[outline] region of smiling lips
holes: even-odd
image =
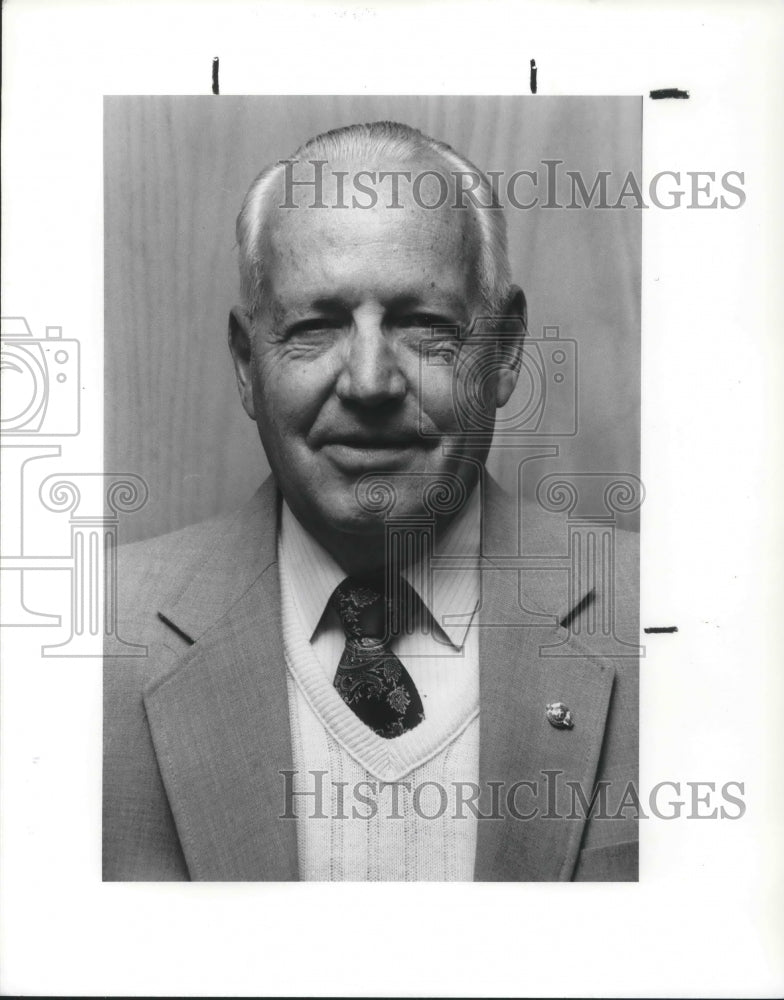
[[[393,436],[389,435],[348,435],[331,437],[324,440],[323,445],[335,445],[368,450],[405,448],[422,444],[422,438],[417,434],[407,433]]]
[[[324,441],[321,447],[336,465],[348,471],[390,469],[406,463],[410,459],[412,450],[421,448],[425,442],[419,435],[409,434],[402,434],[395,436],[349,435],[331,438]]]

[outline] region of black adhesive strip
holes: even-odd
[[[537,68],[535,60],[531,58],[530,63],[530,89],[532,94],[537,94]]]
[[[219,95],[219,58],[214,56],[212,63],[212,91],[213,95]]]
[[[678,632],[677,626],[669,626],[665,627],[649,627],[643,629],[646,634],[669,634]]]
[[[595,601],[595,591],[591,590],[580,601],[558,624],[563,628],[568,628],[572,621],[577,617],[589,606]]]
[[[666,88],[664,89],[652,90],[649,95],[651,99],[657,100],[664,99],[689,99],[690,95],[688,91],[682,90],[675,88]]]

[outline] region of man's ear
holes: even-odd
[[[500,408],[508,402],[516,385],[522,361],[522,353],[525,333],[527,332],[527,304],[523,290],[518,285],[511,285],[510,293],[505,302],[501,315],[510,321],[500,323],[501,341],[499,345],[499,371],[496,383],[496,407]]]
[[[253,401],[252,380],[251,350],[252,340],[252,322],[245,309],[240,306],[235,306],[230,311],[228,327],[228,341],[234,365],[238,388],[243,407],[250,418],[255,421],[255,413]]]

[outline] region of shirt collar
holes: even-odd
[[[436,624],[456,649],[461,649],[479,602],[479,593],[480,491],[475,489],[465,506],[450,524],[436,547],[432,577],[432,593],[428,596],[415,566],[410,568],[403,574],[422,599]],[[283,567],[303,624],[310,639],[316,631],[332,594],[346,574],[329,553],[300,524],[284,500],[282,506],[280,545]]]

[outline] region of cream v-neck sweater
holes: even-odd
[[[283,638],[286,659],[294,773],[283,777],[285,811],[297,824],[300,877],[304,880],[472,880],[476,845],[475,799],[478,777],[479,726],[477,637],[473,619],[478,601],[478,576],[464,568],[435,574],[431,612],[446,627],[403,636],[393,648],[411,674],[423,699],[426,719],[413,730],[392,740],[382,739],[361,722],[335,691],[331,682],[345,642],[341,627],[328,607],[329,595],[345,574],[284,508],[279,550]],[[440,548],[440,554],[466,556],[475,542],[476,509],[470,508],[455,522]],[[454,612],[456,627],[444,615]]]

